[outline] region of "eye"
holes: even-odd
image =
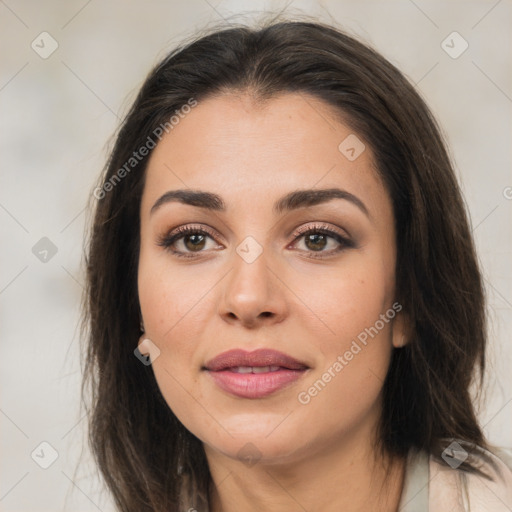
[[[194,253],[204,252],[203,249],[205,248],[207,239],[209,238],[213,240],[213,233],[203,227],[190,225],[186,226],[181,226],[167,235],[165,235],[158,240],[157,244],[172,252],[175,256],[180,257],[189,258],[194,257]],[[186,249],[176,249],[174,245],[181,245]]]
[[[328,225],[323,224],[314,226],[300,227],[294,234],[294,243],[303,238],[304,240],[305,251],[312,253],[307,257],[316,258],[321,258],[332,255],[350,247],[355,247],[352,240],[338,232],[330,229]],[[335,245],[334,248],[329,250],[324,250],[329,244],[329,241],[335,241],[329,245]]]
[[[293,245],[297,245],[297,240],[304,239],[305,249],[300,249],[310,253],[308,257],[313,258],[320,258],[327,257],[350,247],[354,247],[354,243],[350,239],[338,232],[330,229],[328,225],[323,224],[313,226],[301,227],[293,234],[294,238]],[[213,232],[202,226],[187,225],[189,226],[182,226],[159,238],[156,244],[168,250],[177,257],[192,258],[204,251],[204,249],[208,249],[207,244],[208,239],[214,240],[214,236]],[[324,249],[330,245],[335,245],[329,250]],[[214,245],[213,249],[218,248],[218,245]],[[181,244],[182,247],[176,248]]]

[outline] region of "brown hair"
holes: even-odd
[[[88,384],[92,409],[89,421],[89,440],[92,451],[120,511],[151,511],[178,510],[180,482],[186,473],[207,503],[210,475],[201,441],[184,428],[162,397],[152,371],[133,355],[140,336],[137,274],[139,247],[139,210],[148,155],[119,179],[112,181],[133,154],[159,126],[163,124],[193,97],[198,102],[218,93],[250,92],[258,101],[291,91],[309,93],[330,105],[371,147],[382,179],[392,200],[397,233],[396,298],[414,325],[410,342],[403,348],[395,349],[383,390],[383,412],[379,428],[380,447],[387,455],[405,457],[411,449],[422,449],[439,457],[451,438],[486,447],[474,410],[469,388],[477,372],[482,380],[485,366],[485,314],[482,281],[463,200],[439,128],[424,101],[399,70],[373,49],[335,28],[312,20],[271,22],[257,28],[242,26],[214,30],[172,51],[148,76],[123,122],[101,182],[111,184],[97,201],[87,255],[87,282],[84,324],[87,329],[83,397]],[[472,470],[469,459],[460,467]]]

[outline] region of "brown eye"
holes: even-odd
[[[162,237],[157,241],[158,245],[163,247],[168,250],[176,256],[181,257],[194,257],[194,253],[198,254],[204,251],[205,248],[209,239],[214,240],[213,234],[205,230],[205,228],[200,228],[192,226],[184,226],[175,230],[169,234]],[[181,243],[182,248],[175,248]],[[214,247],[218,247],[216,244]]]
[[[193,234],[187,235],[182,236],[184,243],[188,250],[194,251],[201,250],[205,245],[205,235],[201,234]]]
[[[326,234],[313,233],[305,236],[305,243],[308,248],[315,251],[324,249],[328,242],[327,238],[330,238]]]
[[[320,258],[330,256],[343,250],[355,246],[353,241],[337,232],[322,225],[299,229],[295,234],[294,244],[300,239],[304,239],[305,251],[311,253],[309,257]],[[331,245],[335,245],[332,249],[324,250]]]

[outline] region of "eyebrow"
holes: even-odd
[[[363,202],[356,196],[347,191],[337,188],[330,188],[328,189],[305,189],[292,191],[276,201],[273,206],[273,213],[278,214],[302,208],[309,207],[328,202],[334,199],[339,199],[349,201],[361,210],[366,216],[370,218],[369,211]],[[218,194],[198,190],[182,189],[168,191],[162,195],[154,204],[151,209],[150,214],[152,214],[163,205],[172,202],[176,202],[209,210],[219,212],[226,212],[226,205],[222,198]]]

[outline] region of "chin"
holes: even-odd
[[[294,461],[306,447],[300,445],[306,440],[297,432],[300,432],[299,426],[291,422],[286,428],[282,425],[283,416],[277,422],[274,415],[266,418],[255,418],[253,414],[251,424],[245,424],[245,428],[239,424],[237,429],[229,428],[235,422],[221,422],[226,429],[224,431],[220,426],[212,437],[212,430],[205,431],[203,436],[199,433],[195,435],[203,441],[205,447],[221,453],[227,457],[239,460],[250,465],[256,461],[274,464]],[[248,420],[250,415],[244,415]]]
[[[236,438],[222,439],[214,440],[214,442],[205,442],[205,449],[208,454],[208,449],[217,451],[234,460],[238,460],[246,466],[250,467],[257,463],[270,465],[275,464],[292,463],[298,456],[298,446],[296,440],[288,438],[288,443],[278,436],[272,440],[264,437],[256,438],[249,436],[241,436]]]

